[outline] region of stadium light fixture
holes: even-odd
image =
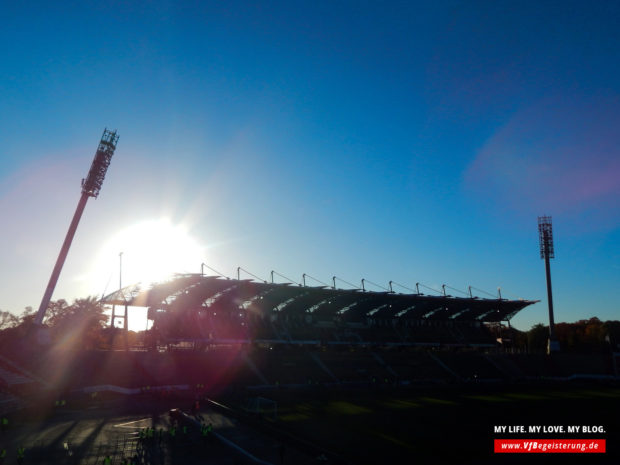
[[[548,353],[559,351],[559,344],[556,338],[555,331],[552,291],[550,265],[550,259],[555,257],[554,250],[552,224],[551,216],[542,216],[538,218],[538,227],[540,247],[540,256],[545,262],[546,278],[548,302],[549,320],[549,330]]]
[[[81,196],[58,257],[51,276],[41,302],[36,316],[34,322],[37,327],[41,327],[43,320],[68,253],[80,220],[89,197],[97,198],[119,138],[116,131],[110,131],[106,128],[103,133],[87,177],[81,181]],[[41,333],[40,342],[46,343],[45,337]]]

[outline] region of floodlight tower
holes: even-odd
[[[554,257],[554,249],[552,231],[552,224],[550,216],[538,217],[538,225],[540,248],[540,258],[545,260],[547,290],[549,315],[549,337],[547,351],[549,353],[559,351],[559,344],[555,335],[552,292],[550,268],[550,259]]]
[[[97,197],[99,193],[106,173],[112,157],[114,153],[118,139],[116,131],[110,131],[105,128],[96,153],[88,174],[86,178],[82,180],[82,193],[71,223],[55,265],[34,321],[36,326],[41,326],[46,311],[50,301],[69,250],[78,225],[89,197]]]

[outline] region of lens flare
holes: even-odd
[[[93,272],[99,276],[99,282],[109,282],[106,286],[108,292],[118,288],[118,277],[121,272],[123,286],[138,282],[147,283],[161,280],[175,273],[198,272],[203,255],[204,248],[190,235],[185,227],[173,224],[168,218],[144,221],[127,227],[121,230],[108,240],[101,249],[97,262],[97,269]]]

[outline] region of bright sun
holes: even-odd
[[[122,282],[123,286],[139,282],[146,283],[161,280],[174,273],[198,272],[202,261],[204,248],[195,239],[190,236],[184,227],[172,224],[169,219],[163,219],[146,221],[124,228],[114,235],[102,248],[98,262],[101,269],[94,271],[107,282],[107,292],[118,289],[119,279],[119,270],[122,261]],[[122,252],[122,259],[118,256]]]

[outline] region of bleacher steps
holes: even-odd
[[[461,381],[461,377],[455,372],[447,365],[435,355],[431,352],[429,352],[429,356],[445,370],[453,376],[458,380]]]
[[[341,381],[335,376],[335,375],[319,357],[317,353],[309,352],[309,354],[314,361],[318,364],[321,369],[331,377],[334,381],[339,382]]]
[[[372,355],[375,360],[391,374],[396,378],[398,378],[398,375],[396,371],[390,366],[386,363],[380,355],[375,352],[371,352]]]
[[[14,372],[6,370],[0,367],[0,378],[6,385],[10,387],[19,385],[28,384],[32,382],[32,380]]]
[[[15,370],[23,374],[25,379],[27,379],[27,383],[35,382],[39,383],[45,387],[50,387],[49,383],[33,373],[29,371],[18,365],[9,359],[1,355],[0,356],[0,362],[6,366],[10,367]]]
[[[269,382],[254,362],[247,354],[243,354],[242,358],[243,360],[251,371],[256,374],[263,384],[267,385],[270,383]]]
[[[483,354],[484,358],[490,362],[500,373],[504,374],[507,378],[512,379],[520,379],[524,377],[524,373],[520,370],[518,366],[510,360],[504,357],[499,357],[497,358],[487,354]]]

